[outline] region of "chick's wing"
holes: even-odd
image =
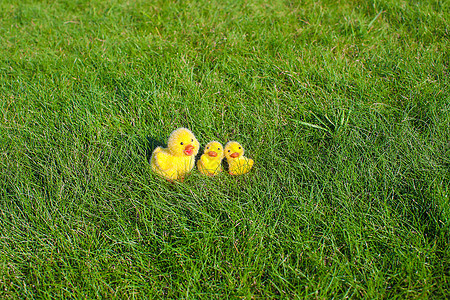
[[[172,160],[172,156],[164,151],[160,151],[162,152],[155,153],[155,161],[157,166],[162,170],[167,170],[172,168],[173,166]]]

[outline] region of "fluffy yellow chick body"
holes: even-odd
[[[205,146],[204,153],[201,157],[197,163],[197,167],[200,172],[205,175],[212,176],[219,174],[222,170],[222,166],[221,163],[224,156],[223,146],[217,141],[212,141]]]
[[[250,171],[255,161],[244,156],[244,149],[239,143],[234,141],[229,141],[225,146],[224,152],[229,166],[229,174],[234,175],[241,175],[246,173]]]
[[[171,133],[168,140],[168,148],[157,147],[153,152],[150,161],[151,167],[154,172],[170,181],[177,180],[184,180],[184,178],[193,168],[195,164],[195,156],[197,155],[199,148],[199,143],[192,132],[185,128],[178,128]]]

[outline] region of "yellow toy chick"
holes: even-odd
[[[249,172],[255,162],[251,159],[247,158],[243,156],[244,152],[243,147],[239,143],[234,141],[229,141],[225,146],[225,154],[229,167],[229,174],[234,175],[241,175]]]
[[[205,147],[204,152],[200,159],[197,163],[197,167],[200,172],[205,175],[211,176],[218,175],[222,170],[221,162],[224,156],[223,146],[218,141],[213,141],[208,143]]]
[[[199,143],[192,132],[185,128],[178,128],[171,133],[168,140],[168,148],[157,147],[153,152],[150,162],[151,163],[151,167],[154,172],[170,181],[177,180],[183,181],[186,174],[192,170],[195,164],[195,157],[199,150]]]

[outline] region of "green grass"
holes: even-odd
[[[387,298],[446,298],[450,292],[450,150],[449,1],[344,0],[338,1],[229,1],[17,1],[0,1],[0,227],[0,298],[221,298]],[[165,143],[171,131],[180,126],[191,128],[203,146],[210,140],[238,140],[256,163],[253,171],[245,176],[206,178],[196,171],[183,183],[171,185],[153,174],[147,161],[157,143]]]

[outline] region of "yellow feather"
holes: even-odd
[[[225,149],[225,156],[227,160],[229,167],[229,174],[234,175],[241,175],[249,172],[254,165],[254,161],[244,156],[244,150],[242,146],[238,143],[234,141],[231,141],[226,144]]]
[[[205,147],[204,152],[200,159],[197,163],[197,167],[200,172],[205,175],[211,176],[218,175],[222,170],[221,164],[223,157],[223,147],[218,141],[213,141],[208,143]]]
[[[192,170],[195,164],[195,157],[199,149],[199,143],[191,131],[185,128],[178,128],[170,134],[168,142],[168,148],[157,147],[153,152],[150,161],[152,170],[157,174],[169,180],[183,180],[186,175]]]

